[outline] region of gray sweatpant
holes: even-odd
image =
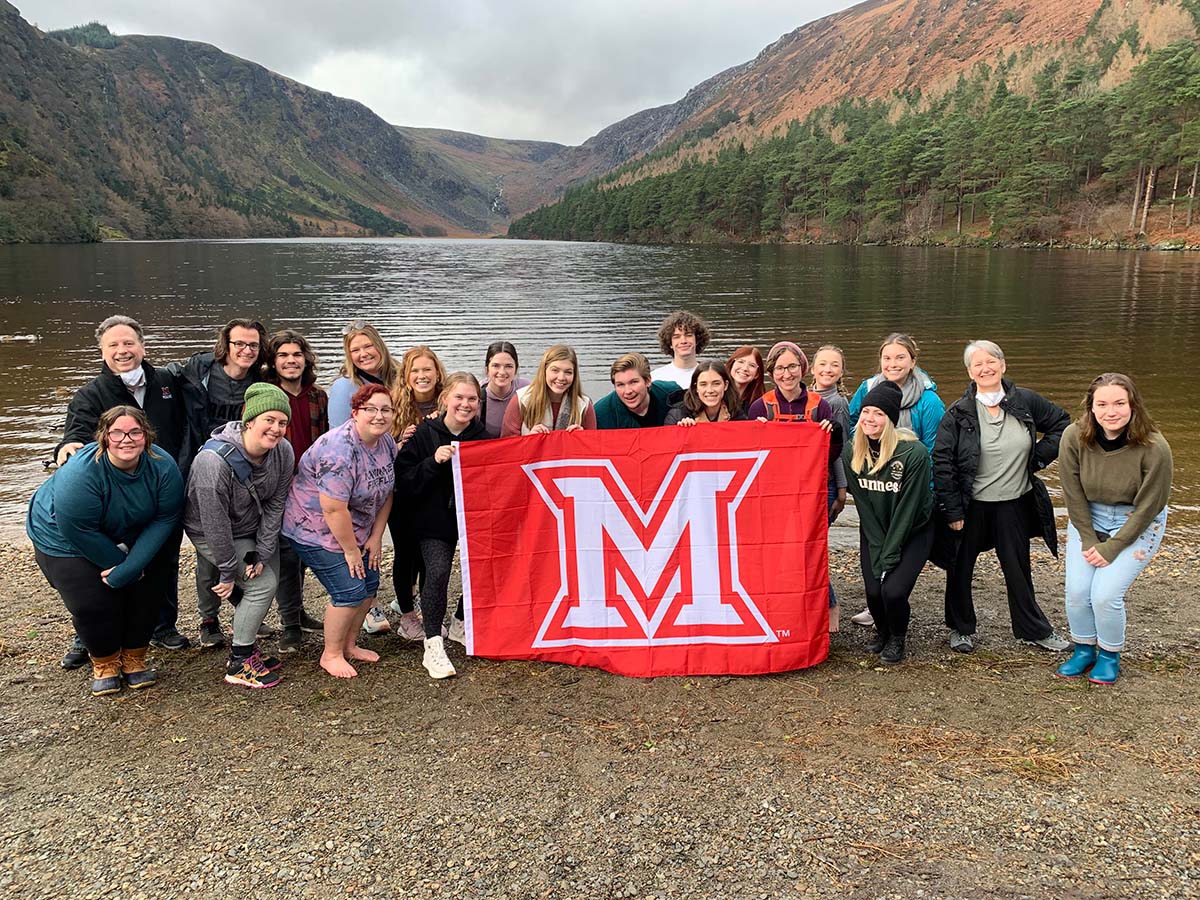
[[[234,583],[243,590],[242,597],[235,609],[233,621],[233,646],[246,647],[256,644],[258,630],[268,613],[277,588],[279,559],[277,551],[269,560],[263,560],[264,565],[262,573],[256,578],[246,580],[244,566],[239,565]],[[202,616],[206,607],[215,611],[220,602],[211,591],[211,582],[202,587],[199,569],[197,575],[197,586]],[[255,550],[256,542],[249,538],[235,538],[234,543],[239,560]],[[211,550],[205,541],[192,539],[198,555],[215,567]]]

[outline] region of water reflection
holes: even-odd
[[[98,320],[116,311],[135,316],[146,326],[149,358],[155,363],[183,357],[212,343],[214,326],[234,316],[259,315],[271,328],[296,327],[311,338],[323,361],[321,383],[332,381],[340,360],[340,328],[353,317],[370,318],[396,352],[418,342],[433,344],[449,367],[481,371],[485,344],[500,337],[516,343],[527,372],[545,345],[566,339],[578,348],[586,387],[595,396],[608,391],[608,363],[629,348],[654,352],[657,323],[668,310],[685,305],[710,319],[716,340],[708,355],[720,356],[741,343],[769,344],[785,336],[808,348],[834,341],[847,350],[851,388],[873,371],[879,339],[892,330],[912,331],[923,349],[921,359],[948,403],[967,385],[960,352],[969,339],[988,336],[1006,349],[1011,376],[1074,411],[1091,377],[1107,369],[1134,373],[1177,455],[1174,532],[1199,520],[1200,492],[1193,475],[1200,447],[1194,436],[1200,411],[1184,361],[1200,329],[1200,260],[1195,255],[830,247],[632,247],[615,245],[433,240],[268,241],[135,243],[0,248],[0,334],[37,334],[38,343],[0,343],[0,536],[18,534],[29,493],[43,475],[41,463],[57,441],[70,391],[93,376],[99,363],[92,332]]]

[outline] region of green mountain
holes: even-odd
[[[502,187],[507,175],[524,173],[559,145],[506,141],[393,127],[362,105],[305,86],[205,44],[160,37],[116,36],[96,24],[47,35],[25,22],[13,6],[0,0],[0,241],[77,241],[109,236],[147,238],[381,234],[465,235],[501,232],[509,219]]]
[[[1200,174],[1200,0],[872,0],[787,34],[737,70],[656,145],[513,223],[508,234],[516,237],[662,242],[795,240],[885,242],[1066,241],[1101,244],[1149,241],[1171,246],[1200,242],[1200,215],[1195,196]]]

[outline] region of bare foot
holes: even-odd
[[[335,677],[342,678],[351,678],[357,676],[357,672],[355,668],[349,664],[343,656],[334,656],[322,654],[319,664],[327,673]]]
[[[829,608],[829,633],[838,633],[840,626],[840,604]]]
[[[379,654],[374,651],[359,647],[357,645],[353,645],[346,650],[346,657],[354,660],[368,662],[378,662],[380,658]]]

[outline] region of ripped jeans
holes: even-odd
[[[1107,566],[1095,567],[1084,561],[1080,536],[1073,524],[1068,523],[1066,558],[1066,609],[1072,640],[1078,644],[1097,645],[1104,650],[1119,652],[1124,649],[1126,626],[1125,594],[1135,579],[1154,557],[1164,537],[1167,510],[1165,506],[1146,529]],[[1093,529],[1115,535],[1124,524],[1133,510],[1132,505],[1089,503]]]

